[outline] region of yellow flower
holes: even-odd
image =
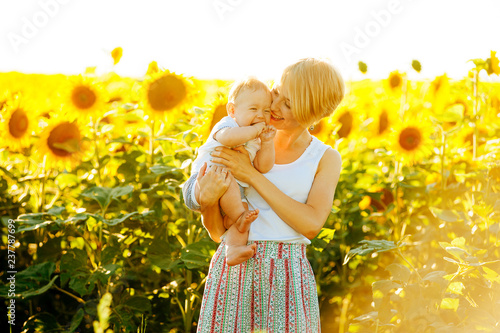
[[[392,72],[391,72],[387,80],[387,84],[391,91],[395,92],[400,90],[402,88],[403,84],[403,74],[398,71],[394,71]]]
[[[18,151],[25,147],[29,147],[32,132],[36,127],[36,114],[28,107],[23,103],[21,103],[17,97],[12,102],[12,100],[4,102],[2,108],[3,128],[1,141],[1,145],[8,148],[12,151]]]
[[[46,167],[61,167],[70,170],[80,162],[85,152],[87,151],[88,145],[83,139],[82,130],[76,121],[58,120],[54,120],[51,125],[47,126],[40,135],[40,139],[38,143],[41,155],[43,155],[47,158],[46,163]]]
[[[439,113],[443,111],[448,102],[450,95],[450,85],[449,80],[446,74],[435,78],[431,84],[429,90],[433,111]]]
[[[393,132],[393,137],[391,146],[395,153],[398,160],[408,165],[411,165],[429,156],[432,152],[433,143],[430,137],[433,131],[432,124],[421,120],[419,122],[415,121],[399,124]]]
[[[98,117],[103,115],[106,111],[107,94],[106,93],[99,83],[89,78],[84,78],[80,76],[75,77],[71,77],[69,85],[66,90],[66,102],[63,107],[70,119],[77,119],[86,120],[90,117]]]
[[[186,108],[194,104],[195,86],[193,82],[180,75],[167,71],[152,74],[143,84],[143,91],[142,106],[145,111],[151,115],[153,119],[163,120],[166,116],[171,115],[177,111],[182,111]]]
[[[339,112],[339,116],[337,117],[337,121],[340,125],[340,127],[337,131],[336,134],[337,134],[339,138],[347,138],[353,131],[355,119],[354,112],[351,110],[344,110],[346,111]]]
[[[146,75],[152,75],[158,73],[160,71],[158,65],[156,61],[153,61],[149,64],[148,69]]]
[[[496,74],[500,74],[500,68],[499,64],[500,62],[498,58],[496,56],[496,51],[491,51],[490,60],[491,71]]]
[[[120,47],[116,47],[118,48],[113,49],[111,53],[111,55],[114,61],[114,65],[116,65],[120,60],[123,54],[123,49]]]

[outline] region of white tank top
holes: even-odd
[[[285,194],[297,201],[305,204],[315,177],[318,165],[324,153],[330,146],[326,145],[313,136],[311,143],[300,157],[293,162],[286,164],[275,164],[273,168],[267,173],[263,175],[276,186]],[[310,240],[296,231],[283,221],[270,207],[262,198],[254,188],[250,187],[247,191],[247,199],[249,203],[250,209],[259,209],[259,216],[251,225],[249,235],[249,241],[274,241],[300,243],[310,244]]]

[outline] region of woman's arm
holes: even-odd
[[[205,174],[206,168],[206,162],[200,170],[197,179],[197,186],[199,190],[199,203],[201,207],[202,223],[208,232],[212,240],[219,242],[222,240],[220,238],[226,230],[223,223],[223,218],[220,211],[219,204],[219,199],[226,191],[229,186],[230,181],[227,170],[218,166],[213,166]]]
[[[289,197],[278,189],[278,188],[250,165],[248,156],[239,152],[220,147],[212,154],[214,162],[223,164],[232,172],[235,177],[253,186],[279,217],[295,230],[310,239],[314,238],[320,231],[324,224],[331,210],[335,191],[340,174],[341,166],[341,158],[339,153],[332,149],[328,149],[324,154],[320,162],[306,203],[301,203]]]

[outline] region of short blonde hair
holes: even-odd
[[[232,86],[228,95],[228,102],[234,103],[239,94],[244,91],[248,89],[252,89],[252,91],[256,91],[262,89],[266,91],[270,92],[269,88],[266,84],[254,77],[247,77],[247,78],[234,82]]]
[[[323,118],[331,115],[335,110],[343,99],[345,92],[345,88],[343,79],[338,70],[332,65],[326,61],[313,58],[305,58],[287,67],[284,71],[281,78],[281,85],[282,89],[286,89],[289,98],[291,110],[296,120],[302,125],[308,127]]]

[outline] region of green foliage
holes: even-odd
[[[44,170],[31,161],[32,150],[17,153],[0,150],[0,209],[2,213],[2,254],[7,252],[8,219],[16,219],[16,291],[17,321],[24,332],[108,332],[194,332],[208,267],[217,245],[208,238],[198,215],[184,207],[181,190],[197,148],[202,142],[193,129],[198,117],[206,115],[201,109],[188,110],[170,123],[144,123],[144,116],[134,99],[130,98],[108,105],[114,109],[96,124],[95,155],[70,171]],[[478,107],[472,112],[468,96],[473,88],[470,81],[456,83],[454,96],[466,96],[460,104],[447,95],[449,105],[440,113],[433,114],[433,120],[443,131],[433,134],[432,155],[414,165],[403,165],[395,161],[395,153],[388,147],[374,149],[370,145],[373,101],[387,99],[376,95],[382,87],[361,87],[364,100],[358,94],[354,82],[349,104],[367,110],[368,118],[355,114],[359,129],[358,137],[341,138],[329,143],[339,151],[344,162],[331,212],[323,229],[308,248],[308,255],[317,280],[323,332],[496,332],[499,326],[500,290],[500,222],[500,167],[498,160],[500,128],[490,117],[497,106],[486,94],[477,94]],[[453,141],[469,124],[475,131],[475,157],[467,140]],[[405,97],[424,95],[427,84],[407,81]],[[6,297],[9,286],[6,282],[0,286],[0,296]],[[481,136],[477,128],[482,123],[487,123],[487,133]],[[475,80],[474,85],[481,91],[489,87]],[[128,126],[138,126],[129,133],[124,133]],[[405,113],[418,119],[419,113]],[[400,104],[401,95],[394,98]]]

